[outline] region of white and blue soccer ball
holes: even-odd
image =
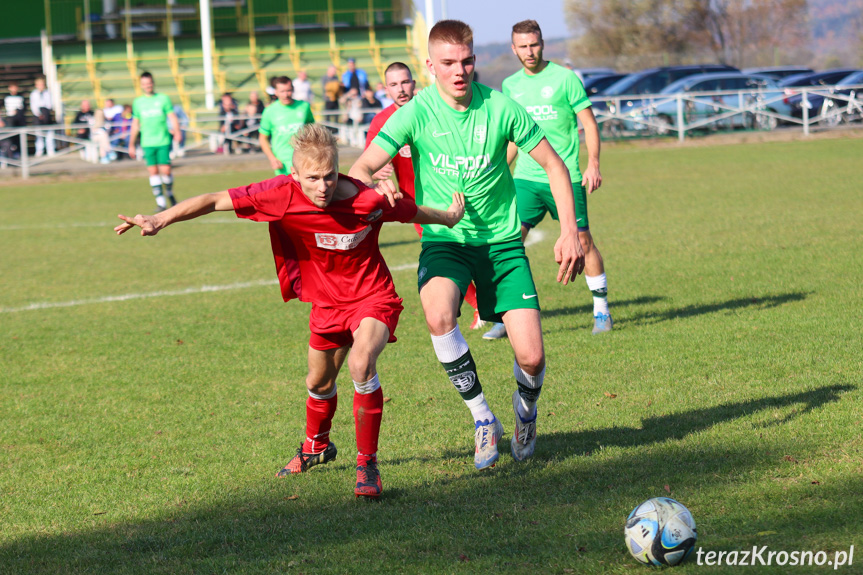
[[[672,498],[661,497],[649,499],[637,506],[628,516],[625,527],[625,541],[627,548],[634,558],[642,563],[650,565],[677,565],[692,552],[697,536],[696,525],[689,510],[682,504]]]

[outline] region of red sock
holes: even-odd
[[[319,453],[323,451],[329,443],[329,437],[333,417],[337,407],[337,393],[330,398],[326,399],[317,399],[309,396],[306,405],[306,433],[307,437],[301,450],[305,453]]]
[[[466,302],[474,309],[478,309],[477,305],[477,301],[475,284],[471,283],[468,288],[465,295],[464,300]]]
[[[368,460],[376,461],[376,454],[382,417],[383,401],[383,391],[379,388],[372,393],[368,394],[361,394],[355,391],[354,398],[354,415],[358,454],[358,464],[363,463]]]

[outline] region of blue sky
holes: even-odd
[[[466,22],[473,28],[475,45],[509,41],[511,28],[514,23],[529,18],[537,20],[543,31],[543,36],[547,38],[560,38],[568,36],[569,32],[565,22],[562,8],[563,0],[493,0],[489,2],[470,0],[446,0],[448,17]],[[435,0],[435,18],[441,19],[441,0]],[[414,0],[417,8],[422,11],[425,5],[423,0]]]

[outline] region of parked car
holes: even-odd
[[[730,66],[718,64],[705,64],[701,65],[693,65],[651,68],[630,74],[614,83],[604,91],[604,99],[594,102],[594,113],[602,113],[606,111],[617,113],[628,114],[639,107],[640,99],[625,99],[617,100],[613,97],[634,96],[646,94],[656,94],[673,82],[692,75],[713,72],[731,71],[738,73],[738,69]],[[618,101],[621,109],[616,110]]]
[[[584,81],[584,87],[588,97],[593,97],[602,94],[606,89],[617,81],[628,75],[626,74],[608,74],[606,75],[591,76]]]
[[[859,103],[848,111],[850,117],[843,117],[843,113],[834,111],[844,108],[848,108],[848,101],[843,99],[835,99],[822,92],[807,93],[805,104],[802,93],[787,96],[786,100],[791,109],[791,116],[802,119],[804,106],[808,108],[810,117],[816,117],[820,116],[827,125],[834,126],[845,120],[860,119],[861,108]],[[863,100],[863,89],[855,89],[850,87],[863,85],[863,70],[857,70],[832,83],[836,87],[827,89],[830,93],[839,95],[848,96],[854,95],[857,101]],[[827,87],[832,84],[822,84]]]
[[[790,108],[782,99],[783,93],[773,78],[763,75],[734,72],[721,72],[695,75],[677,81],[664,88],[653,104],[648,107],[639,119],[643,121],[650,121],[650,128],[658,134],[667,134],[677,122],[678,99],[670,97],[679,94],[688,94],[683,101],[685,122],[689,124],[714,116],[726,114],[733,110],[751,106],[775,114],[788,115]],[[703,126],[713,128],[743,128],[776,129],[779,119],[772,115],[749,112],[742,112]]]
[[[616,71],[610,68],[574,68],[572,71],[584,82],[588,79],[593,77],[614,74],[618,73]]]
[[[847,76],[858,70],[851,68],[837,68],[818,72],[803,74],[799,74],[788,76],[778,82],[779,86],[786,88],[786,94],[793,94],[799,92],[792,89],[795,87],[812,87],[834,85]]]
[[[814,70],[810,68],[802,66],[773,66],[771,67],[765,67],[747,68],[741,71],[747,74],[757,74],[772,77],[777,80],[793,75],[814,73]]]

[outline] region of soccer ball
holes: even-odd
[[[625,527],[625,541],[627,548],[635,559],[642,563],[650,565],[676,565],[685,559],[693,549],[697,536],[695,523],[689,510],[675,499],[663,497],[649,499],[637,506],[628,516]]]

